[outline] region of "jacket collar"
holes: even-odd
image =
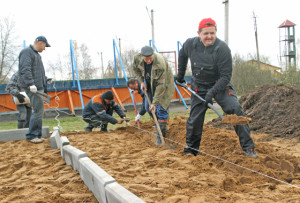
[[[30,45],[30,47],[34,52],[38,53],[38,51],[32,46],[34,45]]]

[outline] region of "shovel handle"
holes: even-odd
[[[176,81],[176,84],[188,90],[194,95],[198,98],[203,102],[207,102],[205,100],[194,91],[190,88],[188,86],[186,82],[186,81],[182,83],[179,83],[176,79],[175,83]],[[215,111],[215,112],[222,120],[224,117],[218,110],[216,107],[209,103],[208,104],[207,103],[208,107],[214,111]]]
[[[51,96],[41,92],[37,91],[36,94],[38,94],[48,98],[50,97],[51,99]]]
[[[158,132],[159,133],[162,144],[163,145],[165,145],[164,137],[163,136],[158,122],[157,118],[155,114],[155,111],[152,110],[152,114],[157,128]],[[144,91],[144,93],[146,96],[149,106],[152,104],[148,96],[147,91]]]

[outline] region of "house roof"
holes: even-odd
[[[281,25],[280,24],[278,28],[285,27],[295,26],[297,24],[295,24],[287,19],[288,20],[285,20]]]
[[[275,66],[262,62],[259,63],[262,64],[266,67],[268,67],[274,70],[279,70],[279,72],[282,68]],[[253,65],[253,63],[257,64],[257,60],[252,60],[254,59],[248,61],[245,63],[252,63]]]

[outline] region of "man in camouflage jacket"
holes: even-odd
[[[163,136],[165,136],[166,131],[166,127],[169,116],[168,111],[169,105],[174,94],[175,88],[174,83],[174,79],[172,71],[168,64],[167,59],[158,53],[154,53],[152,48],[149,46],[145,46],[141,49],[141,53],[137,54],[134,58],[133,66],[133,70],[141,84],[141,89],[148,94],[149,97],[152,104],[150,106],[146,98],[145,103],[146,109],[151,116],[151,111],[154,111],[156,113],[158,120]],[[158,133],[156,143],[157,145],[162,144]]]

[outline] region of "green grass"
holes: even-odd
[[[73,117],[59,117],[57,121],[55,118],[51,119],[48,118],[43,120],[43,126],[49,126],[50,131],[52,131],[53,127],[57,127],[57,126],[61,127],[63,132],[71,131],[76,130],[83,130],[87,123],[82,120],[81,116],[77,115],[79,116]],[[4,130],[15,129],[17,128],[17,121],[13,121],[15,122],[11,122],[1,123],[0,128],[0,130]],[[188,111],[174,112],[170,112],[169,117],[170,115],[170,120],[172,120],[177,116],[189,117],[189,114],[190,110],[186,110]],[[206,111],[205,121],[208,121],[213,119],[217,117],[217,114],[213,111],[209,109],[208,109],[207,113]],[[126,116],[130,118],[132,120],[134,120],[135,116],[136,116],[135,111],[126,111]],[[141,117],[141,121],[147,121],[151,120],[150,116],[146,113],[145,115]],[[119,127],[126,124],[117,125],[119,124],[114,125],[110,124],[109,125],[109,129],[113,129],[117,127]],[[118,119],[119,118],[118,114],[113,116]]]

